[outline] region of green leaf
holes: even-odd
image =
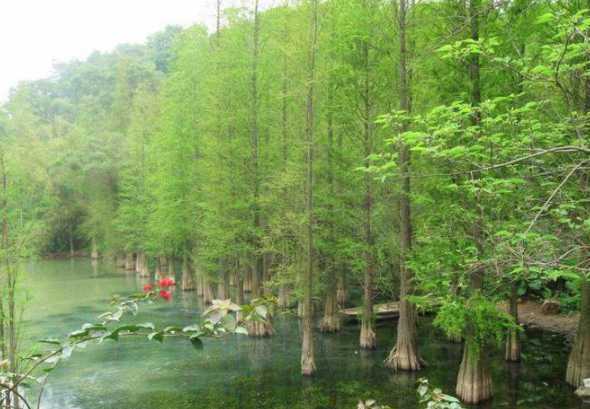
[[[164,341],[164,334],[161,332],[153,332],[149,334],[148,334],[147,338],[151,341],[153,340],[157,341],[161,343]]]
[[[183,328],[176,326],[168,326],[162,331],[167,334],[171,334],[178,333],[183,331]]]
[[[221,323],[225,329],[231,332],[233,332],[236,328],[237,322],[233,314],[227,314],[221,321]]]
[[[200,327],[198,324],[194,324],[194,325],[187,326],[182,329],[182,331],[186,333],[189,332],[199,332],[201,328]]]
[[[255,307],[256,314],[265,319],[267,318],[268,310],[266,306],[264,305],[259,305]]]
[[[201,339],[197,336],[196,337],[195,335],[190,337],[190,341],[192,345],[195,349],[201,349],[203,348],[203,344]]]
[[[119,335],[118,331],[115,330],[106,334],[101,338],[102,340],[109,339],[113,340],[114,341],[118,341],[119,339]]]

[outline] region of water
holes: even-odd
[[[341,333],[333,335],[316,335],[317,376],[307,380],[299,375],[299,321],[291,315],[281,315],[275,320],[276,336],[268,339],[253,339],[243,336],[233,336],[220,340],[206,340],[204,350],[196,351],[188,342],[178,339],[167,340],[162,344],[135,339],[92,345],[82,352],[77,352],[49,376],[42,409],[183,409],[187,408],[262,409],[290,409],[355,408],[359,399],[375,399],[396,409],[416,409],[415,383],[418,376],[428,378],[432,384],[452,393],[461,355],[461,346],[448,342],[421,317],[419,335],[421,351],[429,366],[418,375],[391,372],[383,367],[382,363],[394,342],[395,332],[393,323],[384,323],[378,327],[378,350],[369,353],[358,350],[358,326],[348,324]],[[146,281],[120,271],[108,264],[100,264],[94,269],[89,260],[40,261],[28,266],[25,282],[28,289],[23,340],[60,336],[78,328],[85,322],[95,322],[98,314],[108,310],[111,295],[139,291]],[[568,347],[562,336],[528,331],[523,347],[524,363],[516,365],[503,362],[501,348],[492,352],[495,398],[482,408],[534,408],[545,409],[590,408],[577,399],[563,381]],[[172,302],[143,307],[135,321],[185,326],[198,318],[200,307],[195,294],[176,291]]]

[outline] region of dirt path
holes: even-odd
[[[525,326],[563,334],[569,337],[573,336],[575,333],[578,320],[578,313],[572,314],[568,314],[544,315],[541,311],[541,304],[531,301],[524,301],[518,304],[519,314],[519,322]]]

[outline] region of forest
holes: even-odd
[[[207,304],[229,299],[238,306],[250,302],[262,317],[243,324],[250,338],[278,337],[281,311],[292,310],[301,328],[288,347],[298,351],[300,376],[313,378],[322,370],[316,346],[318,337],[348,329],[343,310],[358,317],[352,348],[371,351],[384,346],[389,352],[379,365],[391,373],[422,372],[439,364],[424,358],[420,346],[434,332],[461,349],[451,394],[467,405],[493,400],[496,390],[490,368],[495,360],[521,362],[527,336],[518,308],[531,303],[576,320],[559,365],[570,395],[590,396],[590,0],[281,0],[271,6],[252,0],[233,8],[217,0],[216,25],[168,26],[148,37],[143,44],[123,44],[110,52],[94,52],[87,59],[56,63],[52,77],[19,83],[0,107],[0,203],[2,231],[0,258],[0,386],[18,370],[16,324],[20,270],[23,260],[88,256],[94,260],[108,261],[145,280],[148,294],[155,285],[174,286]],[[379,305],[395,307],[394,334],[381,346]],[[9,387],[3,408],[19,407],[17,390]],[[461,407],[454,400],[440,403],[434,408]],[[428,334],[420,331],[424,322],[431,326]]]

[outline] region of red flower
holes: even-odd
[[[168,301],[171,300],[172,296],[171,292],[165,290],[161,290],[159,294],[161,298],[162,298]]]
[[[158,285],[163,288],[165,288],[170,287],[175,285],[175,281],[173,279],[166,277],[167,278],[163,278],[158,281]]]
[[[145,284],[143,288],[143,290],[146,294],[147,293],[151,291],[152,291],[153,287],[151,284]]]

